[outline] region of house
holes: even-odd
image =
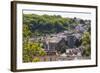
[[[60,51],[58,52],[64,51],[62,50],[65,45],[66,47],[66,40],[65,42],[64,38],[58,37],[51,37],[53,38],[48,38],[43,42],[45,51],[49,54],[48,55],[54,54],[54,51],[56,56],[56,52]]]
[[[74,48],[75,46],[75,36],[73,35],[68,35],[67,38],[67,44],[69,48]]]

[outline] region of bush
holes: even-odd
[[[89,32],[85,32],[83,35],[82,40],[82,46],[84,46],[83,51],[83,56],[87,56],[86,57],[91,55],[91,44],[90,46],[91,42],[91,39],[90,41],[91,37],[91,36]]]
[[[40,58],[36,57],[31,61],[34,62],[39,62],[40,60]]]

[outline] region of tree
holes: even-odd
[[[37,43],[33,42],[34,43],[29,43],[22,45],[24,46],[23,49],[23,58],[24,62],[32,62],[35,55],[36,56],[42,56],[46,55],[46,52],[43,50],[41,45],[39,44],[41,43]]]
[[[32,33],[31,32],[28,26],[29,25],[23,24],[23,37],[25,38],[31,36]]]
[[[91,37],[90,39],[90,33],[88,32],[84,32],[82,39],[83,52],[83,56],[90,56],[91,52],[91,46],[90,48],[91,44],[90,46],[91,40],[90,42]]]
[[[30,14],[24,14],[24,18],[22,19],[24,19],[23,23],[28,25],[25,25],[25,29],[26,27],[33,33],[37,33],[35,35],[39,34],[40,35],[47,33],[48,34],[58,32],[60,32],[64,30],[68,30],[68,26],[66,26],[66,23],[69,23],[71,19],[67,18],[63,18],[62,16],[58,15],[49,15],[43,14],[45,15]],[[25,35],[27,35],[26,32]]]

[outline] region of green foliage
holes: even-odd
[[[77,21],[76,23],[73,19],[69,18],[66,18],[62,17],[59,15],[45,15],[47,14],[42,15],[30,14],[25,14],[23,15],[24,19],[23,17],[24,21],[22,22],[26,25],[28,25],[29,29],[33,34],[34,32],[34,35],[40,35],[53,33],[57,32],[56,33],[60,32],[64,30],[68,30],[69,28],[69,26],[72,30],[74,26],[77,25]]]
[[[29,29],[28,25],[24,24],[23,27],[23,37],[25,37],[25,38],[31,35],[32,34],[30,30]]]
[[[29,43],[25,44],[24,42],[23,47],[23,58],[24,62],[30,62],[28,61],[32,62],[33,58],[33,56],[42,56],[46,55],[46,53],[41,47],[40,43]]]
[[[39,62],[41,60],[37,57],[36,57],[31,61],[34,62]]]
[[[89,32],[84,32],[83,37],[82,35],[82,39],[83,43],[81,44],[85,45],[90,44],[90,36]]]
[[[31,56],[24,53],[26,52],[24,50],[23,58],[23,62],[30,62],[31,60]]]
[[[85,32],[83,35],[82,40],[82,46],[85,46],[82,48],[84,48],[83,52],[83,56],[90,56],[91,52],[91,48],[90,45],[91,47],[90,42],[91,37],[90,39],[90,33],[89,32]]]

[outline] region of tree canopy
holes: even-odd
[[[78,23],[74,20],[71,18],[66,18],[59,15],[48,15],[44,14],[44,15],[30,14],[24,14],[23,18],[23,22],[25,26],[26,24],[28,26],[30,31],[36,35],[40,35],[44,34],[48,33],[46,34],[55,33],[56,32],[57,33],[65,30],[72,29],[76,26],[74,25],[78,25]]]

